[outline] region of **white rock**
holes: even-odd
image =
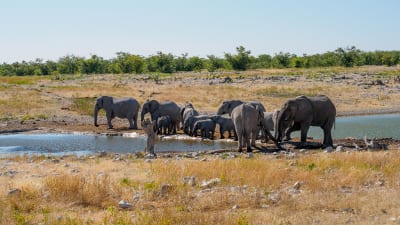
[[[221,181],[221,179],[219,178],[214,178],[212,179],[211,179],[207,181],[202,181],[201,187],[204,188],[210,188],[220,183]]]
[[[123,209],[127,209],[133,207],[133,205],[127,201],[125,200],[121,200],[121,202],[120,200],[118,204],[119,206],[119,207]]]

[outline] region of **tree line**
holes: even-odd
[[[237,70],[242,71],[251,69],[272,68],[302,68],[323,67],[340,66],[349,67],[367,65],[381,65],[392,66],[400,63],[400,51],[379,51],[369,52],[363,51],[354,47],[338,48],[335,50],[320,54],[309,55],[305,54],[300,56],[293,54],[280,52],[272,56],[267,54],[263,54],[256,56],[251,55],[251,51],[242,46],[236,47],[236,54],[225,53],[223,57],[218,57],[214,55],[209,55],[205,58],[194,56],[189,57],[187,53],[179,56],[175,56],[170,53],[157,52],[157,54],[146,57],[125,52],[117,52],[115,58],[107,59],[93,54],[90,58],[79,57],[74,55],[67,55],[60,58],[56,61],[37,59],[34,61],[25,62],[27,61],[0,64],[0,75],[5,76],[16,75],[20,76],[31,75],[49,75],[72,74],[137,74],[158,72],[161,73],[169,73],[185,71],[202,71],[206,70],[212,72],[223,70]]]

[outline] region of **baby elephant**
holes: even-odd
[[[205,119],[207,120],[200,120],[195,122],[193,130],[191,135],[193,136],[197,133],[197,129],[201,131],[201,136],[202,138],[206,138],[213,139],[214,137],[214,135],[216,123],[210,119]]]
[[[163,135],[171,134],[173,130],[173,125],[171,117],[167,115],[159,117],[158,116],[157,123],[157,134],[165,134]]]
[[[212,116],[211,119],[212,120],[217,124],[219,125],[220,134],[220,138],[223,139],[224,137],[224,132],[227,131],[229,136],[228,137],[228,138],[232,138],[233,136],[236,140],[236,136],[235,127],[231,118],[226,116],[220,115],[214,115],[216,116]],[[232,137],[232,133],[233,131],[233,135]]]

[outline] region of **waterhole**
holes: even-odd
[[[6,134],[0,135],[0,157],[4,157],[10,155],[21,154],[40,154],[57,155],[74,154],[79,155],[92,154],[98,151],[104,151],[120,153],[129,153],[143,151],[145,147],[146,137],[136,133],[124,134],[124,136],[91,135],[87,134],[32,134],[20,133],[18,134]],[[332,131],[333,139],[340,139],[349,137],[360,138],[367,136],[367,138],[389,138],[400,139],[400,114],[391,114],[389,115],[380,115],[341,117],[336,119],[335,127]],[[236,149],[237,143],[233,141],[219,140],[202,140],[198,138],[194,139],[185,135],[177,135],[159,139],[155,145],[155,152],[182,151],[196,151],[222,149]],[[316,139],[321,139],[323,136],[322,130],[317,127],[312,127],[307,135]],[[299,137],[299,132],[294,132],[291,137]]]

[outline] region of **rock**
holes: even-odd
[[[11,196],[12,195],[21,194],[21,190],[17,188],[13,189],[12,189],[8,191],[8,195]]]
[[[95,155],[98,157],[106,157],[107,156],[107,152],[105,151],[100,151]]]
[[[211,179],[207,181],[202,181],[201,187],[204,188],[210,188],[220,183],[221,181],[221,179],[219,178],[214,178],[212,179]]]
[[[273,203],[277,203],[280,199],[280,194],[275,192],[272,192],[268,194],[268,200]]]
[[[156,158],[156,154],[152,153],[148,153],[144,155],[144,158],[147,159],[155,159]]]
[[[308,150],[306,149],[300,149],[299,152],[302,153],[306,152]]]
[[[151,163],[153,161],[150,159],[145,159],[144,162],[147,163]]]
[[[72,168],[71,173],[78,173],[81,172],[77,169],[73,169]]]
[[[325,151],[323,152],[329,153],[333,152],[333,147],[329,146],[323,150]]]
[[[337,146],[335,152],[343,152],[344,151],[344,147],[342,146]]]
[[[346,193],[352,193],[353,192],[353,188],[348,186],[341,186],[340,189],[341,192]]]
[[[61,161],[58,159],[52,159],[51,161],[54,163],[59,163]]]
[[[300,190],[301,187],[303,183],[304,182],[298,181],[294,183],[296,184],[293,185],[293,189],[298,190]]]
[[[17,171],[13,170],[10,170],[5,173],[10,177],[14,177],[16,175]]]
[[[231,208],[234,210],[238,209],[240,207],[237,205],[235,205]]]
[[[375,185],[380,187],[384,186],[385,182],[383,181],[385,180],[379,179],[375,182]]]
[[[246,154],[245,157],[246,158],[253,158],[254,156],[254,154],[250,152]]]
[[[118,204],[119,206],[119,207],[123,209],[127,209],[133,207],[133,205],[127,201],[125,200],[121,200],[121,202],[120,200]]]
[[[195,186],[196,184],[196,177],[194,176],[187,176],[183,178],[183,184],[185,185],[187,184],[191,186]]]
[[[160,197],[164,197],[168,195],[169,192],[173,190],[173,188],[174,188],[172,184],[163,184],[162,186],[161,184],[160,193]]]

